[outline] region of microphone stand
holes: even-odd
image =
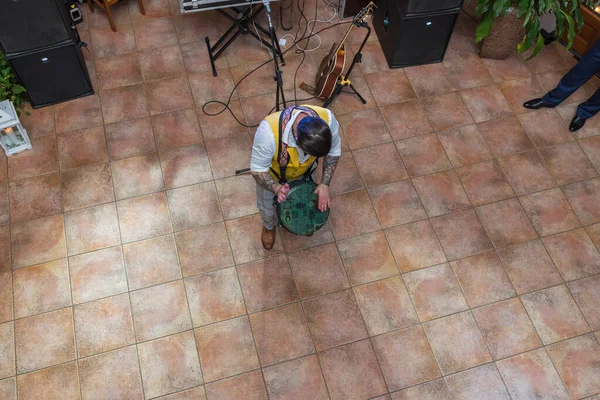
[[[281,97],[284,109],[286,108],[286,103],[284,91],[283,87],[282,72],[279,67],[279,64],[277,58],[277,54],[275,50],[277,48],[276,43],[276,37],[274,28],[272,23],[271,14],[270,0],[263,0],[264,5],[266,9],[267,16],[271,41],[271,48],[273,53],[274,71],[274,79],[276,83],[277,87],[276,98],[276,111],[280,111],[279,101]]]

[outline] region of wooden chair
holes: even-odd
[[[117,31],[115,23],[110,8],[112,6],[121,0],[88,0],[89,8],[92,13],[94,12],[94,3],[101,7],[107,13],[112,31],[115,32]],[[145,15],[145,11],[144,6],[142,0],[138,0],[139,9],[142,15]]]

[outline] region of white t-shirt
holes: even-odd
[[[268,172],[271,167],[272,160],[276,153],[276,142],[273,131],[267,122],[264,119],[259,125],[255,134],[252,152],[250,168],[252,172]],[[282,135],[282,140],[290,147],[296,148],[299,158],[300,163],[305,162],[311,156],[306,154],[298,147],[292,132],[292,128],[297,117],[302,112],[299,110],[295,110]],[[328,113],[329,125],[332,136],[332,145],[328,156],[341,156],[341,141],[339,135],[339,123],[328,109]]]

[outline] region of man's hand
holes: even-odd
[[[276,191],[278,202],[281,203],[285,201],[290,191],[289,183],[288,185],[287,183],[283,185],[278,185],[278,187],[276,187]]]
[[[319,184],[314,193],[318,195],[318,207],[321,212],[325,212],[330,206],[329,188],[328,186],[324,184]]]

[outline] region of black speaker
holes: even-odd
[[[26,90],[33,108],[37,108],[92,94],[93,88],[82,53],[78,45],[72,42],[61,44],[25,54],[7,57],[11,67]]]
[[[420,14],[413,16],[402,16],[398,3],[393,0],[379,0],[377,4],[377,8],[373,17],[373,24],[382,48],[390,68],[396,68],[438,62],[442,61],[454,28],[460,10],[449,12],[426,14]]]
[[[61,0],[1,0],[0,5],[0,47],[4,54],[10,56],[57,44],[69,40],[75,40],[74,35],[70,27],[71,23],[67,5]]]
[[[397,0],[395,3],[399,8],[401,16],[413,16],[419,14],[426,14],[456,11],[460,10],[462,6],[463,0]]]

